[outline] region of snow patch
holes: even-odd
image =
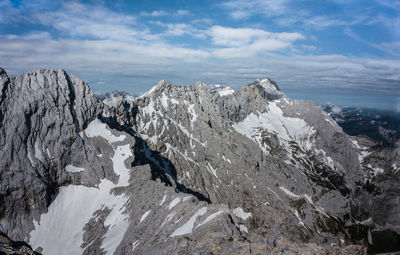
[[[222,97],[225,96],[230,95],[236,92],[235,91],[235,90],[230,87],[225,86],[217,84],[218,85],[213,85],[211,90],[210,91],[212,94],[217,93]]]
[[[371,164],[366,165],[371,169],[373,170],[373,174],[375,175],[384,173],[384,169],[377,167],[373,168]]]
[[[209,163],[208,161],[206,167],[206,168],[208,172],[209,172],[213,175],[218,179],[218,177],[216,173],[216,171]]]
[[[168,214],[164,221],[161,225],[160,227],[164,226],[164,224],[170,221],[176,213],[177,212],[172,212],[174,213],[170,213],[169,216]]]
[[[267,78],[263,79],[257,79],[257,80],[263,88],[268,90],[271,91],[277,91],[277,92],[279,91],[277,87]]]
[[[38,140],[36,140],[34,146],[35,149],[34,154],[35,158],[36,158],[42,162],[44,162],[44,160],[40,147]]]
[[[127,144],[122,146],[118,146],[115,151],[114,155],[111,160],[112,160],[114,168],[114,172],[119,176],[118,186],[128,186],[129,184],[129,179],[130,175],[129,171],[126,167],[125,165],[125,161],[128,157],[132,156],[132,153],[130,149],[130,146],[131,145]]]
[[[147,217],[150,213],[152,211],[150,210],[149,210],[145,212],[141,217],[139,224],[143,222]]]
[[[310,204],[313,206],[316,211],[322,214],[327,217],[329,217],[325,210],[321,207],[317,206],[313,201],[311,197],[307,194],[298,195],[281,186],[280,189],[290,197],[296,200],[303,198]]]
[[[84,168],[76,167],[72,165],[67,165],[65,168],[66,171],[69,172],[83,172],[85,169]]]
[[[167,195],[164,195],[161,202],[160,202],[159,206],[163,206],[161,205],[165,202]]]
[[[256,142],[265,154],[269,155],[269,146],[264,143],[262,134],[264,130],[274,133],[277,135],[282,143],[288,145],[288,142],[294,140],[302,147],[306,149],[311,149],[312,145],[311,137],[316,131],[311,127],[302,119],[290,117],[285,117],[282,110],[277,106],[276,102],[269,102],[265,113],[257,112],[257,115],[253,113],[250,114],[241,122],[234,124],[233,127],[236,131]]]
[[[190,104],[188,108],[188,113],[190,114],[191,118],[190,117],[191,124],[191,128],[193,131],[195,120],[196,122],[197,116],[197,115],[194,109],[195,104],[194,106],[194,104]]]
[[[182,202],[185,202],[191,199],[193,197],[191,196],[185,196],[182,200]]]
[[[129,175],[129,171],[123,163],[131,154],[129,145],[116,147],[113,159],[115,173],[120,176],[117,184],[103,178],[97,188],[80,185],[70,185],[65,187],[61,187],[57,196],[48,208],[48,212],[41,215],[39,222],[33,221],[35,229],[30,234],[30,243],[34,249],[41,246],[45,254],[82,254],[83,250],[81,247],[83,241],[84,227],[87,222],[93,217],[94,212],[106,208],[112,209],[105,221],[104,225],[109,227],[108,231],[105,235],[103,240],[102,247],[107,254],[113,254],[121,241],[128,227],[127,221],[129,217],[124,213],[125,209],[125,205],[128,199],[123,195],[115,195],[110,192],[113,188],[127,184],[126,180]]]
[[[174,207],[179,203],[181,202],[181,198],[179,197],[178,197],[173,200],[171,202],[169,206],[169,210],[170,210]]]
[[[29,150],[28,149],[27,156],[30,161],[32,166],[34,166],[34,161],[31,154]]]
[[[224,213],[224,211],[218,211],[210,215],[201,223],[197,226],[197,228],[203,225],[208,223],[209,222],[213,220],[218,216]]]
[[[242,224],[241,225],[240,223],[239,228],[242,232],[244,232],[248,233],[248,230],[246,226]]]
[[[335,127],[336,126],[334,122],[331,120],[327,118],[325,118],[325,121],[329,122],[331,125]]]
[[[125,139],[125,135],[118,136],[118,137],[112,134],[110,130],[107,129],[107,125],[106,124],[101,122],[99,119],[96,119],[92,121],[84,131],[87,136],[90,137],[101,137],[108,141],[111,145],[111,143],[123,141]]]
[[[173,98],[169,98],[163,91],[161,98],[160,97],[161,104],[165,110],[168,110],[169,103],[175,104],[179,104],[179,100],[178,102],[177,100]]]
[[[193,228],[198,216],[200,216],[204,215],[207,211],[207,207],[203,207],[199,209],[198,210],[191,218],[190,218],[188,222],[187,222],[183,225],[174,231],[170,236],[171,237],[179,236],[182,235],[189,234],[192,232]]]
[[[305,227],[304,223],[301,218],[297,210],[296,209],[292,209],[293,212],[299,221],[299,225],[303,226],[304,227]]]
[[[135,249],[139,244],[140,243],[139,240],[137,240],[133,243],[132,244],[132,251],[136,250]]]
[[[182,153],[180,150],[168,143],[165,143],[165,144],[167,148],[166,153],[171,150],[182,157],[187,161],[189,161],[197,165],[200,165],[196,162],[190,157],[185,153]]]
[[[245,220],[253,215],[250,213],[243,212],[245,211],[240,207],[237,208],[233,209],[233,213],[238,217],[244,220]]]
[[[46,152],[49,158],[51,158],[52,157],[50,152],[48,148],[46,148]]]

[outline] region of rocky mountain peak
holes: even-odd
[[[195,88],[200,89],[209,89],[209,86],[205,83],[201,81],[197,81],[194,86]]]
[[[169,81],[165,80],[160,80],[156,85],[157,88],[160,88],[170,86],[172,85]]]
[[[153,87],[148,91],[142,95],[137,98],[142,98],[150,96],[154,94],[158,94],[158,93],[163,91],[164,90],[168,87],[174,86],[171,83],[166,80],[161,80]]]
[[[382,150],[377,155],[362,138],[350,137],[343,132],[331,117],[311,102],[289,100],[272,79],[260,79],[236,91],[226,86],[197,83],[193,86],[175,86],[166,81],[161,81],[143,96],[128,101],[129,95],[121,92],[112,93],[100,101],[94,96],[87,83],[61,70],[42,69],[0,82],[6,85],[0,101],[0,205],[0,229],[13,239],[27,241],[35,248],[43,248],[43,254],[123,254],[127,251],[140,254],[170,254],[174,253],[201,254],[210,253],[229,254],[248,254],[250,250],[263,254],[268,253],[279,243],[288,243],[295,250],[300,246],[295,243],[312,243],[319,247],[344,249],[346,244],[361,243],[379,251],[389,251],[379,242],[396,243],[400,239],[398,194],[399,177],[398,161],[389,161],[399,155]],[[383,214],[379,208],[393,208]],[[383,229],[386,223],[391,224],[391,229]],[[375,170],[374,175],[369,174],[370,169]],[[381,161],[394,162],[385,165]],[[348,254],[343,250],[338,254]]]
[[[261,78],[263,79],[258,79],[254,82],[252,84],[261,86],[265,89],[271,91],[278,90],[276,91],[281,91],[278,86],[277,83],[269,78]]]
[[[215,85],[210,85],[210,92],[213,94],[217,93],[221,96],[225,96],[230,95],[235,93],[235,91],[234,89],[230,87],[217,84]]]
[[[96,95],[96,97],[106,105],[110,107],[114,107],[116,108],[123,102],[131,102],[135,100],[135,97],[126,92],[122,91],[113,91],[113,92],[100,95]]]

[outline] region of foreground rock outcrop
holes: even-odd
[[[16,242],[12,240],[6,235],[2,232],[0,230],[0,254],[11,255],[39,255],[39,253],[34,251],[33,250],[30,245],[24,242]]]
[[[95,97],[86,83],[60,70],[39,70],[10,79],[2,68],[0,74],[0,202],[0,229],[16,240],[23,240],[47,254],[250,254],[290,254],[296,250],[313,253],[364,254],[367,247],[370,252],[387,252],[400,250],[399,161],[399,146],[384,147],[365,137],[351,137],[345,134],[331,117],[310,101],[292,101],[269,79],[258,80],[236,91],[228,87],[207,85],[199,82],[193,86],[175,86],[163,80],[144,95],[134,98],[124,93],[112,93],[100,99]]]

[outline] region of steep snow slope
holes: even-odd
[[[109,229],[103,240],[102,248],[109,254],[113,254],[116,248],[121,241],[128,227],[126,223],[129,216],[123,213],[128,199],[123,195],[116,195],[111,193],[113,188],[121,186],[127,186],[129,183],[129,169],[125,168],[124,161],[132,155],[130,148],[132,145],[128,144],[116,146],[114,150],[114,154],[111,159],[113,163],[113,169],[118,178],[118,183],[115,184],[108,180],[102,179],[98,187],[88,187],[81,185],[70,185],[65,187],[61,187],[55,199],[48,208],[48,212],[41,215],[39,222],[34,222],[35,230],[30,233],[30,242],[34,248],[42,247],[45,254],[80,254],[85,250],[81,246],[83,238],[85,225],[96,211],[106,207],[111,210],[106,218],[104,223]],[[94,119],[83,132],[89,137],[100,137],[106,140],[111,144],[125,140],[125,135],[117,136],[113,135],[100,120]]]

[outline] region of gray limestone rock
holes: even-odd
[[[398,144],[394,147],[380,147],[371,140],[346,135],[333,119],[312,102],[291,100],[281,91],[275,82],[267,78],[258,80],[236,91],[219,85],[209,85],[199,82],[192,86],[176,86],[164,80],[142,96],[134,98],[124,93],[114,92],[98,100],[85,82],[60,70],[40,70],[11,78],[0,68],[0,202],[0,228],[14,238],[28,241],[36,248],[41,247],[44,254],[58,251],[62,253],[111,254],[291,254],[298,249],[306,252],[336,254],[353,251],[357,254],[363,254],[364,248],[349,244],[359,244],[374,252],[394,251],[400,247],[384,243],[385,238],[393,243],[399,239],[399,153]]]
[[[59,186],[75,183],[96,183],[101,175],[96,169],[94,163],[92,173],[85,179],[64,170],[66,166],[72,164],[89,164],[93,159],[89,149],[85,144],[79,132],[84,129],[91,120],[95,118],[102,108],[86,83],[73,76],[69,76],[62,70],[40,70],[32,72],[13,78],[8,78],[3,69],[0,82],[2,89],[0,108],[0,172],[1,176],[0,191],[0,200],[2,204],[0,211],[0,228],[13,238],[26,241],[26,235],[33,228],[32,219],[37,218],[46,211]]]

